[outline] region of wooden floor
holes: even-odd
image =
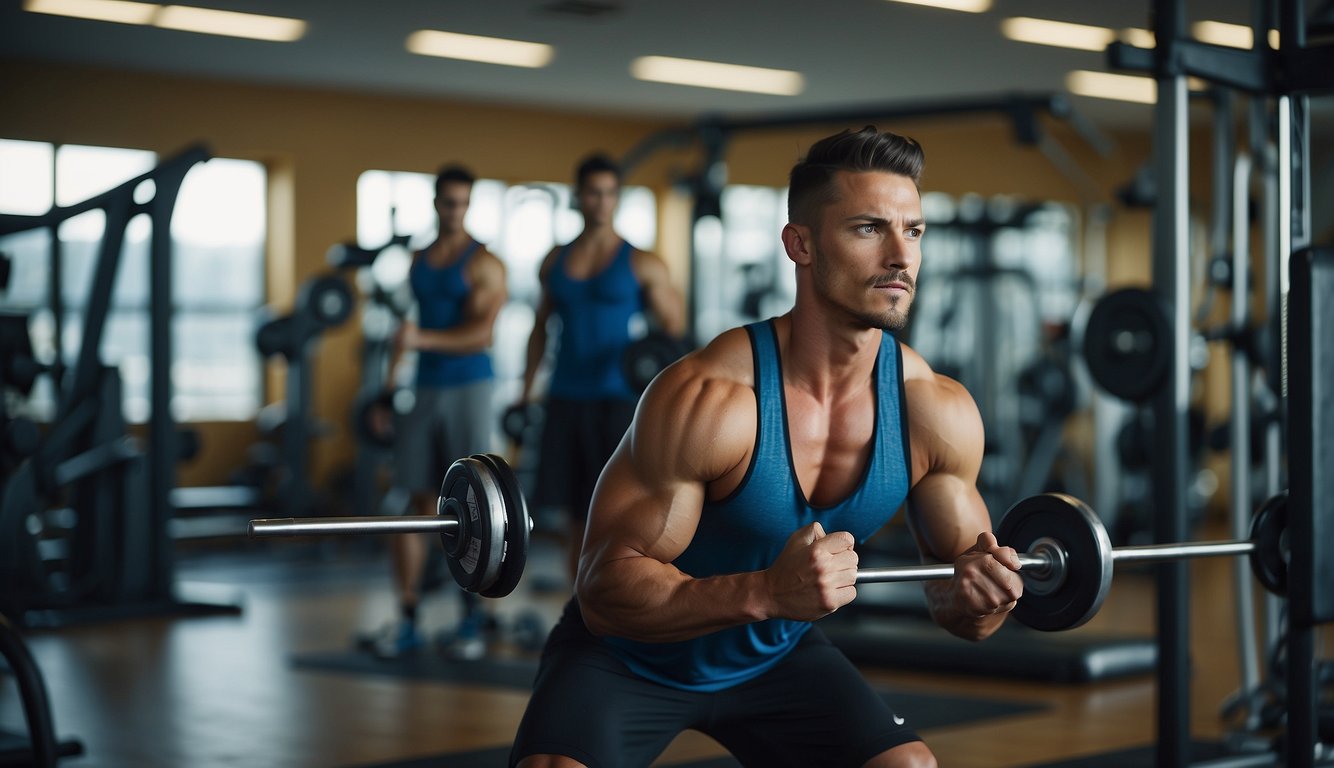
[[[356,633],[392,616],[393,606],[384,554],[375,548],[322,548],[318,557],[267,544],[259,549],[243,542],[241,551],[183,552],[179,569],[180,593],[221,602],[239,600],[239,615],[125,620],[29,633],[28,640],[46,678],[60,736],[80,738],[87,753],[61,765],[213,768],[225,766],[357,766],[508,745],[527,701],[523,691],[296,669],[290,662],[293,654],[347,649]],[[903,689],[1041,703],[1042,711],[922,732],[944,767],[1025,766],[1148,744],[1154,740],[1155,696],[1153,676],[1090,684],[1054,684],[865,668],[867,678]],[[1200,560],[1192,563],[1192,736],[1216,739],[1225,731],[1219,706],[1239,685],[1230,560]],[[1145,575],[1119,574],[1103,611],[1079,632],[1134,634],[1152,632],[1153,588]],[[521,613],[536,610],[553,621],[564,597],[559,591],[535,594],[531,585],[559,580],[558,559],[538,539],[524,584],[510,597],[490,604],[503,628]],[[664,765],[723,754],[714,741],[689,732],[676,740],[658,763]],[[457,612],[456,597],[437,591],[423,609],[424,625],[446,627]],[[24,726],[12,680],[0,684],[0,728],[19,732]],[[496,654],[522,655],[502,637]]]

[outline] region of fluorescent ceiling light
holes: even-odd
[[[1094,51],[1102,51],[1116,39],[1116,34],[1109,28],[1026,17],[1013,17],[1005,19],[1001,22],[1002,35],[1010,39],[1021,42]]]
[[[406,43],[407,50],[417,54],[512,66],[535,68],[547,66],[554,56],[554,47],[545,44],[432,30],[419,30],[408,36]]]
[[[1253,31],[1249,26],[1206,20],[1192,24],[1192,33],[1195,38],[1203,42],[1229,47],[1244,49],[1251,49],[1253,45]],[[1269,29],[1267,37],[1270,47],[1277,49],[1279,45],[1279,34],[1277,29]]]
[[[295,41],[304,35],[306,24],[304,20],[177,5],[162,5],[121,0],[25,0],[24,9],[33,12],[129,24],[153,25],[161,28],[211,34],[274,41]]]
[[[273,41],[289,42],[302,38],[306,28],[306,22],[298,19],[219,10],[179,5],[167,5],[162,7],[154,23],[158,27],[183,31]]]
[[[973,13],[983,13],[991,8],[991,0],[892,0],[896,2],[933,7],[951,10]]]
[[[1156,83],[1152,78],[1082,70],[1068,72],[1066,79],[1066,86],[1069,91],[1076,94],[1090,97],[1128,101],[1150,104],[1156,103]]]
[[[631,75],[642,80],[700,87],[789,96],[801,93],[804,88],[804,78],[799,72],[706,61],[658,56],[645,56],[634,59],[630,67]]]
[[[158,7],[154,4],[135,2],[124,0],[24,0],[24,11],[128,24],[149,24]]]
[[[1120,40],[1128,44],[1139,48],[1150,49],[1156,47],[1156,38],[1153,32],[1149,30],[1140,28],[1125,28],[1120,31]]]

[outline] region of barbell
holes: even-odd
[[[492,454],[477,454],[454,461],[448,469],[442,483],[436,515],[428,516],[291,518],[257,519],[249,522],[249,535],[253,537],[286,536],[427,533],[440,535],[449,569],[456,582],[465,590],[494,598],[507,596],[517,586],[526,563],[532,521],[515,475],[503,458]]]
[[[1272,497],[1253,516],[1250,539],[1180,543],[1112,548],[1106,529],[1092,509],[1072,496],[1050,492],[1021,499],[1005,513],[996,529],[997,541],[1018,551],[1025,591],[1012,613],[1018,621],[1037,630],[1056,631],[1079,627],[1097,613],[1110,590],[1114,563],[1168,561],[1210,556],[1249,555],[1257,579],[1270,590],[1283,595],[1287,583],[1286,493]],[[451,573],[462,588],[489,597],[504,597],[516,587],[525,566],[532,522],[514,473],[499,455],[478,454],[455,461],[445,474],[436,516],[300,518],[250,520],[250,536],[287,536],[343,534],[439,533]],[[953,578],[953,564],[859,569],[856,583],[924,581]]]
[[[1111,589],[1114,562],[1159,562],[1211,556],[1248,555],[1257,578],[1269,590],[1283,594],[1287,582],[1286,494],[1280,494],[1267,501],[1253,517],[1249,539],[1209,541],[1112,548],[1106,529],[1094,511],[1075,497],[1049,492],[1020,500],[1004,514],[996,530],[997,541],[1018,551],[1024,590],[1011,615],[1031,628],[1055,632],[1081,626],[1096,614]],[[921,581],[953,578],[953,564],[858,569],[856,583]]]

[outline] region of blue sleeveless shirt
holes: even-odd
[[[745,477],[735,491],[718,502],[706,502],[693,540],[673,564],[693,578],[761,570],[770,567],[794,531],[818,520],[827,532],[846,530],[862,543],[890,520],[906,499],[910,483],[910,464],[901,352],[893,335],[884,332],[875,366],[876,410],[872,451],[860,482],[847,498],[831,506],[815,507],[806,499],[796,479],[788,435],[784,393],[776,334],[772,320],[746,326],[753,346],[758,417],[757,443]],[[642,643],[619,638],[604,638],[613,653],[640,676],[674,688],[706,692],[724,689],[757,677],[780,662],[812,624],[779,618],[729,628],[687,641],[671,643]]]
[[[640,283],[634,275],[631,258],[632,246],[624,243],[609,265],[597,274],[581,281],[569,277],[565,269],[570,246],[565,246],[558,254],[548,276],[548,294],[562,322],[555,364],[549,387],[551,396],[575,400],[637,400],[637,395],[626,380],[622,367],[623,352],[631,340],[631,319],[644,310]]]
[[[419,309],[419,328],[431,330],[445,330],[462,323],[464,307],[471,289],[465,280],[466,266],[480,246],[475,240],[468,245],[455,263],[436,269],[427,263],[424,249],[413,262],[409,274],[410,285]],[[493,377],[491,358],[486,351],[462,354],[419,351],[416,376],[417,387],[434,388],[457,386]]]

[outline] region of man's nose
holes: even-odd
[[[911,245],[899,237],[885,238],[882,258],[884,266],[901,269],[909,268],[914,263],[916,251]]]

